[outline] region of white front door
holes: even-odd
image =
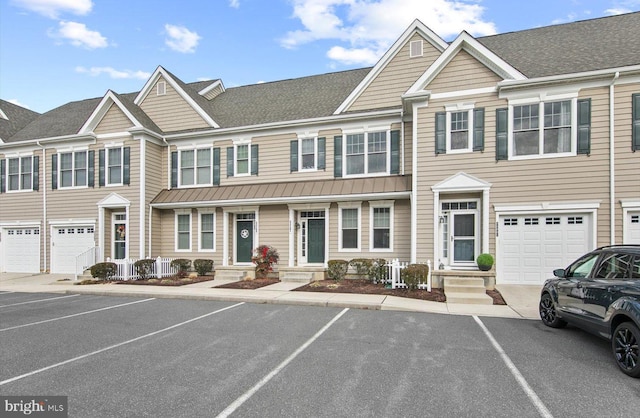
[[[460,267],[474,267],[476,258],[479,253],[479,234],[480,236],[478,201],[452,201],[454,202],[443,201],[441,206],[440,223],[441,255],[441,262],[443,266]]]

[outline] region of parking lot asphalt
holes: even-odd
[[[508,305],[481,305],[433,302],[392,296],[312,292],[290,292],[303,283],[282,282],[254,290],[213,288],[225,282],[220,279],[177,287],[165,286],[147,286],[116,284],[77,286],[71,275],[57,274],[38,274],[0,273],[0,291],[64,293],[165,298],[178,298],[202,300],[219,300],[224,301],[333,307],[344,307],[374,310],[392,310],[517,318],[526,319],[539,319],[537,308],[541,286],[531,285],[497,285],[498,289]]]
[[[539,322],[512,318],[306,306],[283,304],[260,304],[226,301],[0,291],[0,395],[67,395],[71,417],[153,416],[158,417],[242,416],[279,417],[332,416],[544,417],[587,416],[635,416],[640,407],[636,381],[618,372],[607,342],[573,328],[561,330],[547,328]]]

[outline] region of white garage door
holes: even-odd
[[[76,257],[82,253],[95,246],[94,235],[94,226],[67,226],[63,227],[54,227],[53,230],[51,253],[51,273],[67,273],[71,274],[75,273],[76,265]]]
[[[7,272],[30,273],[40,273],[40,230],[37,226],[31,228],[7,228],[3,229],[2,238],[2,263],[0,263],[3,271]]]
[[[627,216],[628,216],[627,226],[628,230],[625,237],[625,244],[640,244],[640,212],[629,212]]]
[[[541,284],[548,278],[554,277],[552,273],[554,269],[567,267],[570,263],[591,249],[591,214],[536,214],[534,215],[508,215],[500,216],[498,234],[497,275],[496,279],[498,283],[524,284]]]

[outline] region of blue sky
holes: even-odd
[[[45,112],[70,101],[103,96],[108,89],[123,93],[139,91],[157,66],[161,65],[186,82],[221,78],[227,88],[237,86],[371,66],[417,17],[445,40],[451,40],[464,29],[475,37],[600,17],[640,10],[640,0],[538,0],[534,1],[474,0],[139,0],[0,0],[0,98],[40,112]]]

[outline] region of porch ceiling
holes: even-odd
[[[298,203],[317,201],[378,199],[390,199],[409,198],[411,190],[411,175],[365,178],[335,179],[313,181],[236,185],[163,190],[152,200],[151,206],[161,208],[169,208],[203,206],[226,206],[242,204],[275,204]]]

